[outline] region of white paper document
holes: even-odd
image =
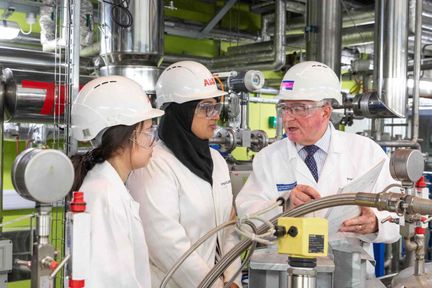
[[[361,176],[355,179],[343,187],[339,188],[338,194],[345,193],[367,192],[371,192],[376,182],[385,162],[385,159],[382,160]],[[338,231],[344,221],[358,216],[360,215],[360,207],[351,205],[349,206],[342,206],[334,207],[328,210],[327,217],[329,224],[329,240],[333,239],[338,238]]]

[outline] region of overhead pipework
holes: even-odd
[[[321,62],[326,64],[335,71],[336,75],[340,76],[341,59],[342,23],[342,14],[341,1],[337,0],[324,0],[320,1],[307,1],[307,23],[304,36],[306,40],[306,56],[307,60],[312,60]]]

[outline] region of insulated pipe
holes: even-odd
[[[432,200],[420,198],[403,194],[397,193],[384,192],[376,194],[359,192],[360,193],[347,193],[325,197],[307,203],[295,208],[282,213],[271,219],[272,224],[276,224],[277,219],[281,217],[299,217],[322,209],[345,205],[356,205],[368,207],[374,207],[381,211],[386,210],[392,212],[402,213],[407,205],[407,213],[429,214],[432,207]],[[210,287],[233,261],[245,250],[253,243],[250,239],[245,239],[240,242],[223,257],[210,271],[200,284],[198,288]],[[268,229],[267,225],[262,225],[257,230],[257,234],[261,234]],[[417,200],[425,200],[418,203]],[[410,197],[413,199],[406,199]]]
[[[355,12],[348,14],[344,13],[342,17],[342,25],[344,28],[357,26],[357,27],[374,23],[374,11],[369,11],[363,12]],[[291,19],[287,26],[289,30],[295,33],[303,33],[304,31],[305,25],[303,17],[299,17],[295,19]]]
[[[3,75],[5,70],[1,69],[0,70],[0,135],[0,190],[0,224],[4,223],[3,222],[3,191],[4,185],[3,181],[4,167],[4,112],[6,88],[5,85],[7,76]],[[0,227],[0,233],[4,230]]]
[[[412,108],[413,110],[411,136],[413,142],[417,142],[419,134],[419,117],[420,95],[420,84],[421,62],[421,46],[422,38],[421,40],[422,32],[422,20],[423,0],[416,0],[415,28],[415,34],[414,57],[414,67],[413,104]]]
[[[66,142],[65,149],[65,153],[70,157],[74,155],[77,151],[78,141],[72,137],[71,131],[72,121],[71,116],[72,106],[79,92],[80,79],[79,75],[80,59],[80,42],[81,38],[80,35],[81,27],[80,23],[81,15],[81,0],[73,0],[73,2],[70,19],[67,23],[70,34],[70,42],[68,42],[68,52],[70,56],[68,70],[69,77],[67,81],[67,94],[65,112],[65,117],[64,117],[66,126],[65,133]]]
[[[30,49],[8,47],[4,46],[0,46],[0,62],[4,66],[9,67],[12,65],[18,65],[22,67],[33,67],[39,70],[48,70],[53,71],[56,67],[60,66],[64,68],[66,67],[65,64],[56,63],[56,57],[54,53],[44,52],[39,51]],[[61,62],[58,59],[57,62]]]
[[[306,49],[306,56],[307,60],[314,60],[324,63],[334,70],[334,71],[340,78],[341,44],[342,39],[341,36],[342,23],[341,0],[322,0],[320,1],[307,1],[307,25],[305,29]]]
[[[421,81],[420,79],[418,86],[419,92],[419,96],[422,97],[431,98],[432,96],[432,79],[422,79]],[[408,95],[413,95],[414,93],[414,88],[413,90],[414,84],[414,80],[412,79],[408,79],[407,82],[408,91]]]
[[[382,100],[385,105],[391,113],[398,117],[405,117],[406,113],[407,93],[407,68],[408,46],[408,23],[407,19],[408,9],[408,1],[377,0],[375,10],[375,25],[376,27],[375,36],[374,79],[374,87],[378,94],[378,98]]]

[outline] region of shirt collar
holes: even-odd
[[[331,131],[330,124],[329,124],[324,134],[314,145],[318,146],[320,149],[326,153],[328,153],[330,147]],[[295,146],[297,150],[298,153],[305,145],[303,145],[296,143]]]

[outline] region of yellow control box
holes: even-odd
[[[328,220],[323,218],[301,218],[283,217],[278,219],[277,225],[285,227],[286,233],[284,236],[278,238],[278,252],[282,254],[287,254],[293,257],[306,258],[313,258],[323,256],[327,256],[328,250]]]

